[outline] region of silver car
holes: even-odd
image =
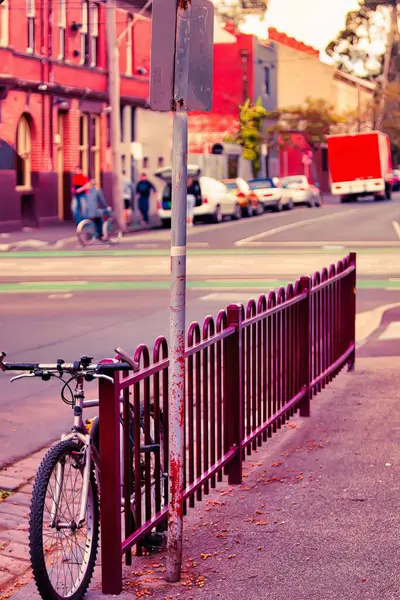
[[[310,183],[305,175],[297,175],[295,176],[290,176],[281,178],[280,181],[283,189],[289,190],[294,204],[304,204],[311,208],[312,207],[320,207],[322,203],[321,193],[318,187],[314,186]]]

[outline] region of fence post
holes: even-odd
[[[106,594],[119,595],[122,590],[122,562],[121,539],[121,484],[120,461],[120,423],[119,380],[119,373],[115,373],[114,383],[103,380],[99,381],[100,458],[101,493],[100,498],[101,530],[101,543],[102,559],[101,563],[102,575],[102,592]]]
[[[350,286],[349,294],[350,298],[349,317],[349,326],[350,330],[349,333],[350,343],[354,343],[354,349],[349,358],[348,367],[348,371],[354,371],[355,367],[356,353],[356,305],[357,285],[356,262],[357,255],[354,252],[349,254],[350,262],[350,266],[354,266],[354,270],[351,274],[349,287]]]
[[[227,435],[228,448],[236,447],[236,452],[235,457],[227,464],[228,481],[229,485],[238,485],[242,483],[242,463],[243,459],[242,444],[244,426],[243,419],[243,366],[242,321],[242,306],[239,304],[232,304],[227,307],[227,328],[235,327],[235,332],[226,338],[224,368],[224,382],[225,392],[224,396],[225,410],[225,423]]]
[[[312,307],[311,296],[312,282],[311,277],[303,276],[300,280],[300,290],[301,294],[307,294],[307,298],[302,301],[302,307],[300,313],[300,328],[302,341],[301,348],[300,362],[301,366],[301,379],[302,385],[306,386],[306,393],[300,404],[300,417],[310,417],[310,409],[311,391],[310,386],[312,379],[312,333],[311,328],[312,322]]]

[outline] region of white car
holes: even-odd
[[[311,185],[305,175],[298,175],[294,176],[288,176],[280,179],[283,190],[289,190],[294,204],[305,204],[309,207],[320,207],[322,203],[320,191],[318,187]]]
[[[240,205],[236,196],[230,192],[226,186],[221,182],[211,177],[201,176],[201,171],[199,167],[195,165],[188,165],[188,175],[193,181],[191,192],[196,198],[195,206],[193,210],[193,218],[194,222],[203,221],[211,221],[215,223],[221,222],[224,218],[239,219],[242,215]],[[171,221],[172,185],[171,186],[172,171],[170,166],[156,171],[155,176],[163,180],[165,183],[161,198],[158,204],[158,215],[161,221],[163,227],[170,227]]]
[[[256,194],[263,206],[264,210],[268,210],[271,209],[277,212],[284,210],[282,209],[291,210],[293,207],[293,202],[291,196],[287,191],[282,189],[279,182],[271,178],[263,178],[261,179],[254,179],[249,181],[249,184],[254,193]]]

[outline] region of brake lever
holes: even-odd
[[[108,381],[112,383],[114,383],[114,379],[111,377],[107,375],[99,374],[94,374],[90,377],[93,377],[93,379],[103,379]]]
[[[24,378],[35,377],[35,374],[33,373],[29,373],[31,374],[23,374],[15,376],[10,379],[10,382],[13,382]]]

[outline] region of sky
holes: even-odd
[[[269,0],[269,7],[266,16],[266,23],[295,38],[319,49],[324,49],[327,45],[343,27],[346,13],[359,6],[357,0]]]

